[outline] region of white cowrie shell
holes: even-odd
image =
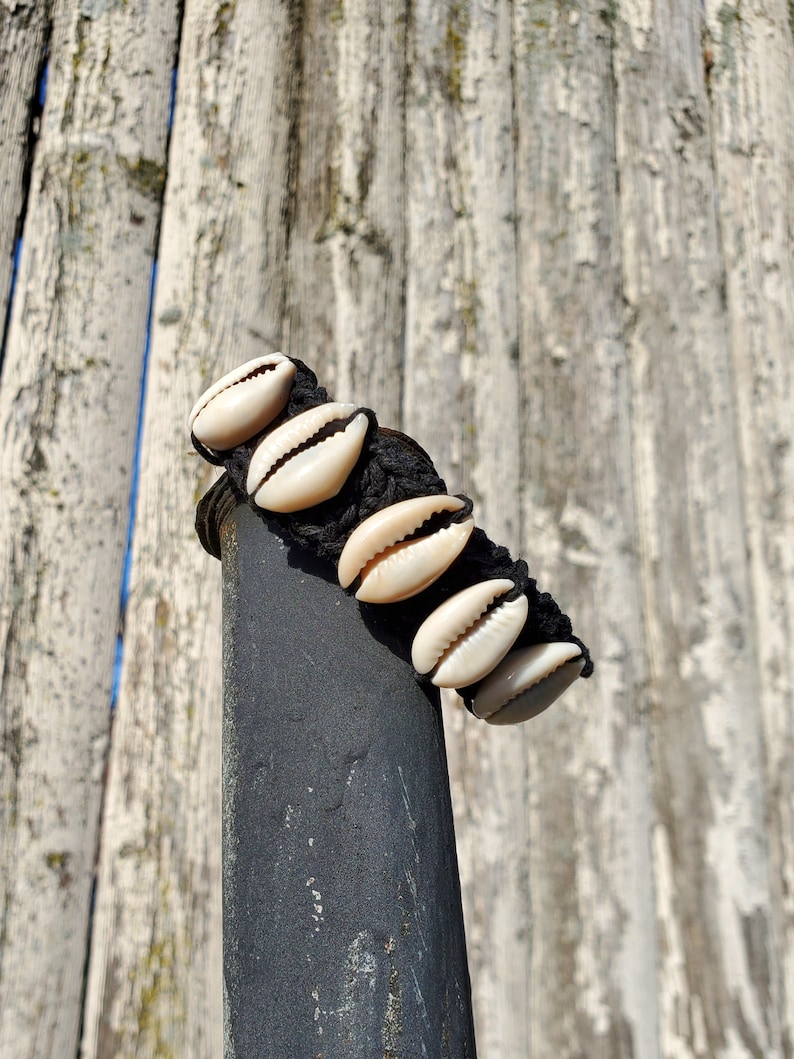
[[[551,705],[580,675],[585,661],[578,646],[568,642],[538,644],[510,653],[501,664],[481,685],[474,699],[472,708],[475,715],[492,723],[500,725],[518,723],[536,716]]]
[[[215,451],[226,451],[252,438],[276,418],[287,404],[296,372],[296,366],[279,352],[251,360],[223,376],[201,396],[192,409],[189,418],[189,429],[202,444]]]
[[[311,439],[332,422],[349,417],[355,411],[356,405],[330,402],[311,409],[285,422],[261,441],[252,456],[247,477],[247,489],[260,508],[280,513],[288,513],[314,506],[338,494],[359,458],[369,424],[366,414],[359,413],[343,429],[311,444]]]
[[[396,503],[372,515],[357,527],[346,542],[338,563],[338,576],[341,587],[347,588],[360,576],[361,582],[355,598],[365,602],[380,603],[399,602],[419,593],[440,577],[464,549],[474,527],[474,521],[470,516],[460,523],[452,523],[423,537],[405,540],[433,516],[445,512],[456,513],[466,505],[458,498],[441,494],[414,498]]]
[[[528,599],[523,594],[514,599],[487,610],[498,597],[511,591],[515,586],[510,579],[492,579],[471,586],[452,596],[431,613],[416,633],[412,647],[412,663],[418,673],[427,673],[433,670],[432,683],[439,687],[452,688],[465,687],[483,678],[502,660],[512,646],[525,623],[528,611]]]

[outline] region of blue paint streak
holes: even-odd
[[[176,98],[178,75],[178,69],[175,65],[172,71],[168,120],[168,129],[172,130]]]
[[[22,250],[22,238],[18,237],[15,244],[14,254],[11,277],[6,313],[6,318],[4,324],[3,335],[7,335],[11,316]],[[2,367],[5,351],[4,347],[0,352],[0,369]]]
[[[132,560],[132,548],[137,506],[146,386],[151,343],[151,328],[158,263],[156,258],[152,263],[143,364],[141,381],[135,451],[132,470],[126,549],[121,583],[119,632],[117,636],[110,706],[112,714],[117,704],[120,688],[124,648],[123,637],[124,620],[129,596]],[[175,110],[178,78],[178,65],[174,64],[171,77],[168,118],[169,142]],[[40,96],[42,103],[46,91],[47,69],[46,65],[42,77]]]
[[[4,322],[2,336],[7,336],[9,327],[16,287],[23,242],[21,233],[15,242],[14,254],[5,321]],[[36,91],[35,104],[31,109],[31,120],[40,118],[46,100],[49,64],[45,60],[40,73]],[[21,232],[23,227],[27,209],[27,203],[25,203],[19,223]],[[5,353],[4,338],[3,346],[0,350],[0,369],[1,371]],[[31,133],[34,126],[31,125]]]
[[[158,263],[156,259],[152,262],[143,363],[139,395],[138,415],[135,448],[132,469],[126,548],[121,587],[120,604],[120,630],[123,630],[124,620],[129,594],[132,560],[132,548],[137,507],[146,388],[151,342],[151,330]],[[117,637],[110,707],[113,713],[117,703],[120,685],[123,653],[123,632],[119,631]]]
[[[43,110],[46,100],[48,77],[49,66],[48,62],[45,62],[40,76],[37,95],[37,101],[39,108]]]

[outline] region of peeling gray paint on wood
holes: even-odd
[[[184,8],[179,84],[162,227],[140,509],[122,691],[112,739],[82,1054],[217,1055],[221,1046],[218,825],[219,637],[220,585],[192,537],[192,501],[210,482],[185,441],[183,419],[206,383],[245,358],[279,348],[308,362],[337,398],[363,402],[425,445],[453,490],[468,489],[489,535],[524,555],[541,586],[553,591],[598,659],[596,675],[522,730],[491,730],[448,703],[446,718],[480,1057],[790,1057],[794,1048],[794,790],[792,786],[792,338],[794,331],[794,53],[790,4],[634,0],[574,6],[525,0],[293,4],[191,1]],[[108,698],[114,616],[84,648],[60,633],[85,627],[69,592],[86,567],[104,588],[118,578],[129,457],[120,451],[82,471],[53,455],[92,393],[133,391],[145,299],[142,261],[151,250],[162,170],[162,110],[110,125],[112,106],[166,98],[167,62],[152,65],[159,88],[135,80],[136,57],[106,35],[134,13],[102,4],[55,8],[54,78],[31,188],[20,299],[15,303],[2,382],[4,603],[5,800],[24,799],[67,746],[75,755],[80,844],[39,839],[3,849],[37,917],[89,885],[108,725],[101,704],[72,739],[40,721],[41,672],[57,683],[69,717],[89,707],[68,671],[96,673],[96,701]],[[101,481],[113,526],[48,491]],[[5,931],[0,997],[38,975]],[[42,1014],[42,1026],[79,1024],[76,991]],[[124,333],[124,358],[101,362],[100,319]],[[87,513],[95,532],[92,561],[72,557]],[[109,395],[107,416],[129,452],[134,417],[123,421]],[[27,1011],[0,1014],[0,1039]],[[145,222],[117,229],[130,206]],[[36,415],[44,425],[36,444],[25,428]],[[114,96],[95,86],[119,77]]]
[[[508,5],[415,4],[409,29],[409,72],[406,121],[407,229],[406,342],[404,428],[430,451],[452,492],[467,490],[475,501],[478,521],[493,538],[517,551],[520,531],[520,466],[516,439],[520,412],[518,349],[518,287],[510,12]],[[453,698],[447,711],[448,749],[458,827],[459,850],[479,1054],[519,1055],[529,1039],[528,991],[530,934],[526,860],[529,840],[524,732],[498,733],[472,723]]]
[[[774,976],[774,952],[762,944],[761,967],[752,973],[742,922],[748,914],[766,918],[770,904],[768,847],[759,785],[749,779],[761,772],[762,734],[750,622],[752,603],[745,549],[737,422],[724,293],[719,225],[699,10],[653,8],[642,26],[616,25],[617,157],[621,183],[623,290],[629,315],[625,336],[630,356],[634,402],[638,532],[654,743],[653,793],[656,837],[669,851],[671,894],[657,886],[661,958],[658,986],[661,1046],[664,1054],[743,1054],[780,1052],[779,1009],[759,994],[757,971],[767,978]],[[709,968],[708,989],[702,987],[703,967]]]
[[[5,323],[12,277],[16,238],[19,233],[25,206],[25,176],[32,161],[30,153],[38,133],[38,121],[34,120],[38,78],[44,59],[45,42],[48,29],[48,4],[12,4],[7,1],[0,10],[0,216],[3,220],[0,236],[0,319]]]
[[[286,11],[255,4],[188,6],[182,31],[179,80],[162,231],[146,401],[138,523],[133,554],[133,587],[126,620],[126,651],[110,761],[104,843],[101,853],[84,1055],[187,1055],[212,1059],[222,1053],[222,972],[220,878],[221,586],[218,564],[196,550],[193,506],[214,475],[191,449],[185,423],[194,400],[208,383],[236,364],[276,347],[283,292],[284,203],[287,192],[286,151],[288,128],[278,84],[288,57],[290,29]],[[271,99],[270,121],[261,126],[262,99]],[[145,770],[133,766],[142,756],[148,761]]]
[[[533,1054],[653,1055],[658,1032],[654,980],[656,956],[650,852],[649,739],[645,698],[646,666],[634,634],[641,620],[640,583],[632,542],[636,535],[630,408],[632,399],[623,326],[615,143],[612,29],[603,11],[521,4],[516,10],[514,35],[521,278],[522,282],[520,356],[523,405],[522,456],[523,544],[539,579],[549,584],[599,658],[597,675],[590,684],[574,690],[527,733],[532,820],[529,856],[533,923],[531,1008]]]
[[[794,1050],[794,952],[792,948],[794,862],[790,838],[794,831],[794,794],[790,756],[794,728],[792,660],[788,645],[792,622],[792,563],[792,404],[791,320],[794,316],[794,273],[792,266],[794,140],[792,106],[794,58],[790,4],[771,4],[767,10],[753,8],[750,17],[729,5],[706,4],[705,21],[711,56],[709,88],[729,345],[732,369],[751,609],[746,623],[757,677],[760,741],[756,769],[746,769],[743,801],[752,790],[761,822],[764,875],[738,901],[740,952],[773,1048],[787,1056]],[[745,858],[756,853],[745,840],[740,850]]]
[[[141,6],[131,3],[89,23],[71,4],[54,4],[48,96],[32,173],[19,278],[7,339],[0,402],[3,486],[0,501],[0,656],[3,709],[2,776],[2,930],[0,992],[0,1053],[35,1057],[75,1055],[77,1047],[104,769],[110,731],[110,695],[151,268],[160,204],[175,26],[175,5],[161,5],[141,33]],[[160,173],[160,180],[140,182],[140,171]]]
[[[375,409],[384,425],[398,426],[401,409],[405,259],[404,95],[406,1],[380,0],[376,3],[353,0],[347,3],[328,2],[315,11],[310,5],[293,5],[292,26],[294,33],[291,106],[290,171],[293,175],[289,216],[284,351],[307,361],[338,400],[354,400]]]

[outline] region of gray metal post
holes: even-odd
[[[228,490],[217,486],[198,523],[205,547],[222,553],[224,626],[224,953],[227,1059],[422,1059],[474,1059],[475,1051],[458,874],[440,709],[415,683],[410,668],[364,627],[357,602],[339,588],[330,568],[284,540],[245,504],[233,505]]]

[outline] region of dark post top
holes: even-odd
[[[362,622],[357,601],[340,590],[332,568],[283,538],[244,503],[238,505],[226,484],[220,482],[198,513],[201,541],[223,560],[224,662],[223,804],[224,950],[227,1059],[474,1059],[475,1050],[457,864],[440,709],[416,683],[410,665],[391,652]]]

